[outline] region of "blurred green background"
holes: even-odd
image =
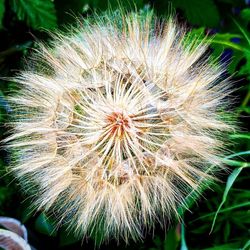
[[[232,77],[233,84],[236,90],[233,96],[235,113],[242,129],[237,133],[230,136],[232,143],[228,148],[228,156],[224,160],[230,171],[221,174],[221,182],[204,192],[201,198],[195,203],[190,203],[190,211],[183,211],[183,222],[172,224],[166,232],[157,227],[154,235],[148,234],[144,241],[127,245],[121,241],[119,247],[114,241],[101,245],[99,249],[148,249],[152,250],[197,249],[215,250],[250,249],[250,194],[249,185],[250,179],[249,170],[250,164],[249,155],[250,135],[248,129],[250,109],[249,105],[250,89],[250,0],[150,0],[123,1],[87,0],[0,0],[0,77],[11,76],[24,67],[26,58],[35,46],[35,40],[42,40],[46,42],[49,38],[47,30],[64,30],[75,21],[75,16],[85,18],[93,13],[93,11],[102,12],[109,8],[116,9],[120,5],[129,10],[133,9],[142,10],[153,9],[156,14],[165,18],[171,13],[175,13],[179,21],[186,24],[192,34],[201,38],[205,36],[211,41],[209,53],[227,66],[227,75]],[[72,235],[66,232],[64,228],[56,229],[51,218],[47,218],[45,214],[35,214],[28,210],[29,200],[19,192],[19,188],[12,176],[6,174],[6,167],[8,163],[8,155],[2,150],[0,162],[1,177],[0,182],[0,216],[8,216],[19,219],[27,227],[30,244],[39,250],[50,249],[94,249],[94,242],[92,238],[85,240],[77,239]],[[14,83],[0,79],[0,121],[1,125],[0,130],[1,140],[5,137],[7,130],[4,125],[11,110],[5,98],[9,91],[16,87]]]

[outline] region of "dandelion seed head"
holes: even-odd
[[[193,193],[198,193],[202,185],[213,178],[213,171],[221,166],[224,144],[222,139],[223,133],[232,129],[230,122],[222,118],[227,104],[225,100],[230,93],[230,85],[227,80],[222,80],[223,68],[204,55],[208,45],[197,38],[190,39],[183,28],[178,25],[171,19],[161,23],[156,21],[152,14],[113,14],[111,18],[106,16],[87,21],[70,35],[56,34],[51,46],[41,45],[30,61],[30,66],[14,78],[21,88],[16,94],[9,98],[13,108],[12,134],[6,139],[6,147],[14,149],[17,153],[11,169],[23,186],[34,198],[34,205],[38,210],[55,212],[60,224],[67,223],[78,235],[89,236],[96,230],[102,230],[104,239],[115,237],[139,239],[144,236],[145,229],[152,229],[157,221],[162,225],[179,216],[177,208],[185,206],[185,198]]]

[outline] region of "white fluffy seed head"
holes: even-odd
[[[185,205],[186,196],[199,191],[199,187],[212,178],[212,166],[220,166],[223,147],[223,133],[233,128],[224,117],[225,97],[230,93],[230,84],[221,78],[223,71],[219,65],[211,62],[204,55],[208,46],[203,42],[187,37],[184,30],[171,19],[160,23],[150,14],[142,15],[138,14],[115,14],[111,17],[96,17],[96,20],[86,21],[70,35],[57,34],[51,47],[40,46],[29,64],[29,68],[13,79],[22,87],[11,99],[14,119],[12,123],[13,131],[6,141],[6,147],[15,149],[15,161],[11,168],[24,186],[33,195],[36,208],[45,211],[54,211],[60,223],[67,222],[78,235],[88,236],[97,230],[102,230],[104,239],[117,236],[126,240],[131,237],[135,239],[142,237],[146,228],[152,228],[156,220],[163,224],[178,215],[177,208]]]

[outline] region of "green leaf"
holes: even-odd
[[[176,228],[175,227],[169,230],[163,243],[163,248],[164,250],[173,249],[173,250],[178,249],[179,239],[178,235],[177,234]]]
[[[205,250],[234,250],[238,249],[239,250],[239,244],[237,243],[231,243],[227,244],[219,245],[209,248],[202,249]]]
[[[238,45],[231,41],[231,39],[236,38],[242,38],[242,36],[238,34],[226,33],[217,33],[210,39],[207,40],[210,41],[215,47],[215,45],[220,46],[224,49],[227,48],[229,48],[243,52],[244,48],[239,45]]]
[[[2,21],[4,16],[5,10],[5,0],[0,0],[0,28],[4,27],[2,25]]]
[[[104,10],[108,8],[114,9],[113,10],[121,7],[128,10],[136,6],[138,9],[143,7],[143,0],[138,0],[134,1],[126,0],[121,1],[113,0],[88,0],[90,6],[95,8],[98,9]]]
[[[234,182],[235,181],[242,170],[244,168],[240,167],[242,168],[238,168],[233,171],[229,176],[227,181],[225,190],[223,196],[222,200],[215,214],[212,225],[210,232],[210,234],[213,230],[218,214],[220,211],[224,203],[226,202],[228,194]]]
[[[250,155],[250,150],[246,151],[243,151],[236,153],[230,155],[224,158],[225,159],[229,159],[240,156],[245,155]]]
[[[35,222],[35,229],[39,232],[43,234],[55,237],[57,232],[53,222],[43,213],[41,213],[38,217]]]
[[[250,108],[249,107],[245,107],[243,106],[239,108],[239,111],[242,111],[247,113],[250,114]]]
[[[245,38],[249,45],[250,45],[250,37],[249,32],[245,29],[234,19],[233,20],[234,22]]]
[[[229,73],[233,74],[235,72],[236,68],[239,63],[244,57],[244,48],[240,45],[233,42],[232,41],[233,38],[242,38],[242,36],[238,34],[224,33],[217,33],[211,38],[207,39],[211,44],[212,49],[213,47],[213,57],[218,58],[219,58],[225,49],[232,49],[233,53],[232,61],[230,63],[228,67],[228,69]]]
[[[188,250],[188,249],[185,238],[185,228],[184,224],[181,224],[181,243],[180,250]]]
[[[250,133],[243,133],[239,134],[234,134],[230,135],[230,138],[235,139],[245,139],[250,140]]]
[[[58,18],[58,24],[61,26],[76,22],[75,21],[75,17],[78,16],[83,13],[84,13],[86,7],[87,10],[90,7],[89,4],[90,1],[86,0],[55,0],[54,2]]]
[[[247,9],[243,9],[240,14],[243,19],[249,22],[250,20],[250,10],[248,7]]]
[[[29,206],[29,202],[28,201],[24,201],[21,206],[21,222],[23,223],[27,223],[28,220],[34,215],[36,211],[35,211],[34,207]]]
[[[234,210],[235,209],[243,208],[244,207],[250,206],[250,202],[243,202],[245,203],[241,203],[233,206],[228,206],[227,208],[223,209],[222,209],[217,213],[222,213]],[[193,223],[199,220],[212,216],[216,214],[216,212],[211,212],[213,213],[208,213],[195,219],[190,222],[191,223]]]
[[[6,187],[0,186],[0,208],[2,205],[2,203],[3,205],[5,201],[9,199],[11,195],[11,191]]]
[[[48,29],[53,29],[57,27],[57,22],[56,13],[55,9],[54,4],[51,0],[11,0],[11,5],[13,10],[17,15],[18,19],[27,23],[27,25],[35,29],[43,28]]]
[[[228,242],[229,237],[230,233],[231,229],[230,231],[231,228],[230,223],[231,222],[227,221],[225,226],[224,233],[224,242]]]
[[[200,40],[201,43],[205,38],[205,41],[209,42],[210,46],[213,50],[212,57],[217,60],[222,54],[225,49],[232,49],[233,53],[232,61],[230,63],[228,67],[228,69],[231,74],[234,73],[236,68],[239,63],[244,57],[245,49],[240,45],[233,42],[232,43],[232,39],[239,38],[239,39],[243,38],[243,36],[238,34],[228,33],[217,33],[214,35],[205,37],[205,29],[204,27],[200,27],[200,28],[189,31],[186,37],[184,43],[189,44],[194,40]]]
[[[228,165],[231,166],[236,167],[240,167],[245,168],[250,167],[250,163],[241,161],[232,160],[228,159],[224,159],[223,162]]]
[[[190,1],[182,0],[173,0],[172,2],[174,7],[182,9],[183,10],[189,22],[196,25],[203,26],[211,27],[215,27],[219,24],[220,16],[219,18],[219,13],[217,7],[214,3],[213,0],[188,0]]]
[[[80,239],[76,237],[73,233],[69,231],[68,233],[67,228],[63,228],[60,232],[59,239],[59,245],[60,247],[70,245],[75,243],[79,241],[80,241]]]
[[[250,240],[248,240],[242,249],[242,250],[246,250],[249,249],[250,245]]]
[[[160,237],[161,236],[156,235],[153,240],[154,243],[156,247],[155,249],[161,249],[162,247],[162,241]]]
[[[248,78],[250,79],[250,51],[248,50],[246,50],[244,51],[246,62],[240,69],[238,75],[240,76],[247,75],[249,76]]]

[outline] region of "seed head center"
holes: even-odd
[[[112,112],[111,114],[107,116],[108,127],[109,126],[111,126],[111,135],[114,135],[118,137],[118,138],[122,138],[127,131],[128,133],[128,129],[131,128],[131,118],[123,113],[124,112]]]

